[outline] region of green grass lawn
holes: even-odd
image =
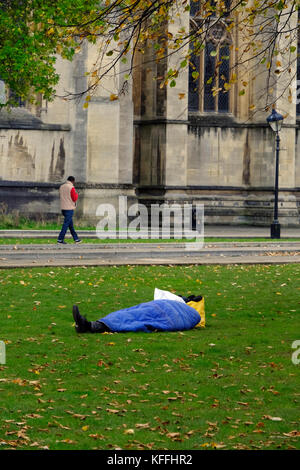
[[[292,342],[299,339],[300,264],[281,266],[144,266],[13,269],[0,271],[0,339],[6,342],[6,364],[0,367],[0,449],[159,449],[175,450],[212,449],[299,449],[299,366],[292,364]],[[154,286],[183,294],[193,293],[205,295],[207,328],[174,333],[75,334],[71,313],[72,303],[80,304],[80,311],[92,321],[114,310],[152,299]]]

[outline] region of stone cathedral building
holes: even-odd
[[[75,175],[80,196],[77,214],[96,221],[96,208],[101,203],[114,203],[117,208],[119,195],[128,196],[128,203],[203,202],[206,224],[245,224],[270,225],[273,214],[275,159],[275,138],[266,121],[267,113],[260,110],[265,77],[262,72],[252,81],[251,72],[243,69],[243,75],[249,83],[244,95],[240,96],[241,80],[228,92],[213,96],[207,81],[215,67],[215,62],[220,54],[232,57],[240,40],[237,32],[227,33],[226,17],[210,30],[203,53],[194,59],[193,66],[179,74],[176,87],[161,87],[161,77],[178,59],[174,54],[163,63],[151,61],[151,49],[143,57],[148,66],[138,67],[140,58],[136,56],[133,76],[126,82],[121,63],[113,75],[108,76],[93,96],[87,109],[83,108],[83,101],[67,101],[57,98],[52,102],[41,101],[40,106],[30,107],[26,102],[10,112],[0,111],[0,202],[5,203],[9,211],[17,209],[23,214],[53,216],[59,213],[58,186],[70,175]],[[283,73],[274,92],[277,111],[287,115],[281,131],[280,169],[279,220],[282,225],[298,225],[300,206],[300,106],[288,100],[280,85],[284,88],[286,79]],[[56,95],[62,95],[67,91],[74,93],[83,90],[87,84],[86,72],[95,60],[94,46],[85,45],[72,62],[57,58],[57,70],[61,77]],[[197,25],[197,2],[193,2],[191,12],[186,12],[180,19],[187,29]],[[220,86],[229,73],[229,61],[224,62],[214,80]],[[5,84],[0,81],[0,99],[5,99]],[[196,82],[192,77],[192,69],[200,71]],[[118,94],[119,100],[110,100],[111,93]],[[248,111],[252,104],[256,105],[257,112]],[[217,57],[210,54],[211,50],[217,50]]]

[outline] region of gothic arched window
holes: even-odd
[[[5,105],[9,99],[13,102],[14,106],[21,107],[25,107],[26,105],[26,101],[22,100],[17,94],[8,88],[7,87],[4,80],[3,81],[0,76],[0,104]]]
[[[215,2],[211,1],[210,5],[212,9],[207,16],[203,10],[203,2],[195,2],[191,0],[191,26],[195,31],[198,28],[206,29],[204,46],[200,53],[191,55],[189,70],[189,111],[211,112],[226,113],[230,112],[230,92],[224,89],[224,84],[229,82],[230,78],[230,53],[232,40],[227,28],[229,20],[228,17],[230,10],[230,1],[224,2],[224,9],[221,13],[213,10]]]

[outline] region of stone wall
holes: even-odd
[[[169,148],[173,147],[175,153],[170,152],[168,159],[169,166],[173,166],[174,175],[178,173],[177,184],[167,184],[164,172],[160,170],[161,178],[154,185],[151,176],[156,155],[163,154],[163,147],[159,148],[159,138],[153,139],[154,129],[162,136],[159,125],[139,126],[144,146],[144,154],[151,157],[142,159],[140,167],[140,181],[137,192],[139,201],[149,205],[154,202],[203,203],[205,208],[205,223],[222,224],[244,224],[267,225],[272,221],[274,208],[275,152],[275,136],[266,123],[244,124],[235,122],[232,118],[223,118],[219,116],[201,117],[190,116],[187,135],[188,149],[187,159],[182,159],[181,164],[186,161],[186,166],[183,170],[177,161],[178,147],[177,135],[174,126],[164,125],[174,129],[169,138]],[[282,225],[299,225],[299,190],[297,190],[297,179],[300,175],[299,168],[299,149],[295,145],[296,128],[292,125],[286,125],[281,132],[279,182],[279,217]],[[182,179],[182,175],[186,175],[186,182]],[[148,141],[149,150],[145,146]]]
[[[230,124],[225,122],[221,125],[211,125],[209,121],[204,124],[192,118],[189,127],[188,170],[188,185],[197,185],[228,186],[259,188],[273,187],[275,179],[275,136],[267,124],[242,124],[234,123]],[[295,127],[283,127],[280,135],[281,139],[280,150],[280,188],[295,188]]]
[[[59,215],[60,211],[58,193],[58,189],[59,185],[54,183],[43,183],[39,182],[35,183],[31,182],[18,182],[0,181],[0,190],[1,212],[9,214],[16,214],[28,216],[35,219],[52,219]]]
[[[0,180],[11,181],[52,182],[61,181],[68,175],[70,158],[70,146],[69,131],[57,130],[50,130],[2,129],[0,132],[0,161],[1,171]]]

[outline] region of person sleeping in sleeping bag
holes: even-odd
[[[192,296],[187,297],[179,296],[177,300],[173,300],[176,296],[172,294],[172,298],[161,298],[112,312],[96,321],[89,321],[80,314],[77,304],[73,306],[73,316],[75,323],[75,329],[77,333],[131,332],[136,332],[141,331],[145,332],[162,331],[178,331],[191,329],[197,326],[205,327],[204,300],[203,296]],[[168,291],[159,291],[163,293]]]

